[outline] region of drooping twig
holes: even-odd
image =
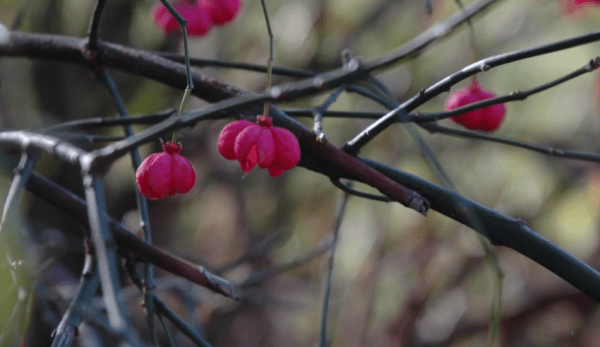
[[[366,158],[359,158],[364,162],[382,172],[392,179],[408,187],[419,190],[426,198],[431,199],[433,209],[478,231],[494,245],[509,247],[543,266],[580,290],[596,301],[600,303],[600,272],[588,265],[549,240],[529,228],[524,221],[503,215],[489,208],[458,194],[419,177],[396,169]],[[467,214],[473,213],[481,223],[484,228],[478,228],[471,224],[472,217]]]
[[[142,240],[114,219],[109,218],[110,229],[119,247],[123,252],[132,254],[165,270],[228,297],[237,298],[235,288],[230,282],[211,273],[203,267],[192,264]],[[67,213],[84,225],[88,225],[87,209],[86,202],[75,194],[39,175],[34,173],[27,184],[27,189],[39,197]]]
[[[350,194],[344,194],[332,233],[331,247],[327,261],[327,272],[325,278],[325,286],[322,305],[322,310],[319,346],[324,347],[328,345],[327,328],[330,294],[331,296],[331,285],[334,265],[335,253],[339,237],[339,232],[343,218],[345,215],[347,203]]]
[[[150,334],[157,340],[154,322],[153,301],[150,297],[155,285],[154,280],[153,268],[151,263],[146,263],[144,274],[144,305],[146,309],[147,323]],[[98,75],[99,80],[105,85],[117,109],[120,117],[124,118],[128,117],[128,113],[125,104],[122,99],[113,80],[104,68]],[[147,199],[136,189],[137,204],[141,217],[141,227],[143,232],[144,238],[147,243],[152,244],[150,221],[148,205]],[[133,148],[130,154],[134,174],[141,164],[141,160],[138,148]],[[126,137],[134,136],[134,132],[131,124],[127,124],[123,126]]]
[[[203,347],[211,347],[204,337],[197,332],[192,328],[172,310],[153,292],[152,293],[153,303],[158,311],[168,319],[185,335],[197,345]],[[141,277],[130,258],[126,260],[126,268],[132,281],[141,290],[143,290],[143,286]]]
[[[24,148],[10,188],[5,201],[4,206],[0,220],[0,235],[1,235],[8,217],[15,214],[15,210],[25,189],[26,183],[33,170],[39,156],[37,152],[28,152],[26,148]]]
[[[84,266],[77,291],[69,307],[55,331],[52,347],[69,347],[78,334],[78,329],[83,319],[83,315],[93,299],[100,284],[100,279],[94,256],[90,254],[86,254]]]
[[[238,287],[244,289],[250,288],[270,279],[279,274],[288,271],[293,268],[300,266],[322,254],[332,247],[332,239],[324,239],[315,247],[287,263],[274,265],[254,273],[244,280]]]
[[[129,336],[133,333],[126,310],[123,298],[121,296],[121,288],[119,276],[119,263],[116,252],[117,245],[113,237],[108,228],[108,222],[106,219],[106,214],[102,180],[100,176],[96,173],[91,171],[90,159],[88,156],[81,158],[84,187],[88,210],[88,216],[94,248],[95,249],[104,301],[111,327],[119,332]]]

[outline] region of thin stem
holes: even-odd
[[[150,297],[151,293],[155,286],[154,279],[153,267],[151,263],[145,263],[144,277],[145,287],[144,294],[144,305],[146,309],[147,324],[151,336],[156,336],[154,324],[153,302]],[[122,118],[128,117],[127,109],[113,80],[106,70],[102,69],[99,75],[99,79],[106,87],[118,111],[119,116]],[[152,238],[148,205],[147,199],[136,188],[137,203],[141,218],[141,227],[143,231],[145,241],[152,245]],[[136,147],[131,150],[130,154],[132,166],[134,173],[141,164],[141,159],[138,148]],[[127,124],[122,127],[127,137],[133,136],[134,132],[131,124]]]
[[[95,50],[98,48],[98,44],[100,27],[100,23],[103,12],[107,2],[107,0],[98,0],[92,17],[90,23],[88,33],[88,40],[87,45],[88,49]]]
[[[191,92],[194,88],[194,84],[191,75],[191,70],[189,56],[189,47],[187,29],[187,22],[167,0],[160,0],[161,2],[176,20],[180,26],[183,34],[184,53],[186,74],[186,86],[180,105],[178,109],[178,117],[180,117],[183,112],[187,99]],[[177,132],[173,131],[172,142],[177,144],[178,137]]]
[[[176,346],[169,328],[168,327],[165,320],[164,321],[163,315],[157,312],[157,315],[158,317],[162,327],[167,337],[167,341],[169,342],[169,346],[171,347],[175,347]]]
[[[261,283],[281,273],[285,272],[302,265],[322,254],[332,247],[332,239],[325,239],[313,248],[305,253],[298,256],[289,262],[282,264],[276,264],[256,272],[251,275],[238,286],[240,288],[245,289],[256,286]]]
[[[127,138],[123,136],[116,136],[94,135],[88,134],[66,133],[55,133],[49,132],[48,134],[67,141],[72,142],[86,143],[93,144],[105,142],[116,142],[121,141]]]
[[[94,130],[105,127],[120,126],[130,124],[155,124],[168,118],[173,115],[176,111],[175,109],[169,109],[152,114],[137,116],[133,116],[114,118],[107,118],[101,117],[95,118],[81,119],[65,122],[40,130],[43,133],[56,133],[73,128],[85,130]]]
[[[235,62],[217,59],[197,58],[190,58],[190,65],[196,67],[220,67],[230,69],[235,69],[259,72],[268,73],[268,67],[264,65],[255,64],[240,62]],[[306,78],[316,76],[318,73],[308,70],[285,67],[280,67],[272,66],[271,69],[273,75],[277,75],[289,77]],[[185,58],[179,54],[167,52],[153,52],[157,55],[176,62],[185,63]]]
[[[313,113],[313,121],[314,119],[313,131],[317,136],[317,137],[321,136],[323,128],[322,124],[323,114],[327,109],[330,105],[334,103],[342,92],[346,89],[346,86],[340,86],[337,90],[330,94],[330,96],[319,106],[314,108]]]
[[[377,201],[388,202],[392,201],[390,198],[384,195],[378,195],[362,192],[357,190],[353,188],[349,185],[344,184],[338,179],[331,179],[331,182],[338,188],[350,195],[358,196],[359,197]]]
[[[89,221],[100,274],[103,296],[109,320],[111,327],[120,332],[124,332],[130,329],[130,325],[124,302],[120,293],[121,289],[118,271],[118,262],[116,252],[116,244],[108,228],[103,191],[102,179],[96,174],[89,173],[89,164],[84,161],[82,167],[84,183],[84,187],[88,208]]]
[[[325,347],[328,345],[327,332],[327,327],[329,307],[329,303],[331,291],[331,285],[334,265],[335,253],[339,237],[339,230],[346,211],[347,202],[349,198],[350,194],[344,194],[335,224],[333,229],[331,245],[328,258],[327,269],[324,293],[322,307],[322,311],[320,335],[320,340],[319,347]]]
[[[83,319],[83,315],[86,311],[93,299],[97,290],[100,285],[100,279],[96,264],[95,257],[90,254],[86,254],[84,267],[78,289],[68,309],[65,313],[60,323],[56,329],[52,347],[69,347],[75,338],[79,326]]]
[[[266,4],[265,0],[261,0],[263,10],[267,28],[269,39],[269,57],[267,61],[267,79],[266,90],[269,91],[271,87],[272,81],[272,67],[274,60],[274,38],[271,27],[270,21]],[[268,118],[269,114],[270,105],[269,101],[265,101],[263,115]]]
[[[158,312],[159,312],[172,322],[177,328],[193,342],[197,345],[203,347],[211,347],[211,345],[206,341],[204,337],[199,334],[173,311],[154,293],[152,293],[153,302]],[[133,262],[128,258],[126,262],[126,268],[133,282],[139,289],[143,288],[141,277]]]
[[[568,150],[557,148],[550,146],[543,146],[535,145],[512,139],[501,137],[494,135],[490,135],[480,132],[449,128],[440,125],[436,123],[423,123],[422,126],[432,133],[439,133],[454,136],[477,139],[504,144],[511,146],[518,147],[526,149],[548,155],[576,160],[579,160],[600,163],[600,154]]]
[[[1,235],[5,225],[9,216],[14,216],[16,213],[15,209],[18,205],[21,197],[25,189],[26,184],[39,157],[38,153],[23,151],[21,157],[8,193],[5,202],[0,221],[0,235]]]

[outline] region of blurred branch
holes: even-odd
[[[429,123],[424,123],[420,125],[432,133],[439,133],[454,136],[477,139],[504,144],[512,146],[526,149],[552,156],[592,162],[600,162],[600,154],[568,150],[549,146],[539,146],[516,140],[487,134],[480,132],[459,129],[455,129],[442,126],[434,122]]]
[[[331,248],[332,244],[332,240],[330,238],[326,238],[312,249],[287,263],[281,264],[277,264],[254,273],[237,286],[242,289],[246,289],[257,285],[272,278],[277,275],[304,264],[309,261],[322,254]]]
[[[72,128],[76,128],[84,130],[93,130],[105,127],[110,127],[131,124],[154,124],[164,120],[173,115],[177,111],[174,109],[169,109],[152,114],[137,116],[131,116],[115,118],[92,118],[69,121],[62,123],[40,130],[42,133],[55,133],[56,137],[60,132]]]
[[[483,71],[487,71],[494,67],[537,56],[570,48],[600,40],[600,29],[586,34],[551,43],[502,54],[483,59],[468,66],[455,73],[450,75],[426,89],[421,89],[419,93],[410,99],[398,106],[364,130],[354,138],[346,143],[345,148],[351,152],[355,152],[392,124],[396,122],[398,118],[403,119],[408,119],[407,113],[442,93],[450,90],[451,86],[475,74]]]
[[[88,219],[99,272],[102,291],[109,322],[111,327],[126,337],[127,341],[131,344],[137,340],[133,331],[121,292],[119,269],[119,263],[116,252],[117,246],[113,237],[108,228],[106,209],[104,197],[102,180],[98,173],[92,171],[90,156],[86,156],[81,159],[82,176],[87,206]]]
[[[100,284],[100,280],[94,256],[88,253],[86,256],[85,262],[77,292],[69,307],[55,331],[52,347],[70,347],[74,339],[78,334],[78,329],[83,319],[82,312],[84,315],[93,298]]]
[[[411,40],[397,49],[393,52],[389,54],[372,60],[363,65],[364,70],[369,72],[388,67],[404,59],[414,55],[435,41],[450,34],[453,30],[461,24],[469,20],[475,15],[481,12],[497,0],[481,0],[473,3],[469,6],[456,12],[455,14],[439,23],[425,32]]]
[[[153,268],[151,263],[146,263],[144,274],[144,305],[146,309],[147,319],[147,324],[151,335],[157,340],[154,322],[153,302],[151,298],[154,287],[154,277]],[[119,117],[124,118],[128,117],[128,113],[124,102],[111,76],[107,73],[105,69],[101,69],[97,75],[98,79],[107,89],[118,111]],[[141,217],[141,228],[143,232],[144,239],[147,243],[152,244],[150,221],[148,203],[147,199],[136,188],[136,198]],[[137,169],[141,164],[141,160],[138,147],[131,149],[130,155],[134,176]],[[134,132],[131,124],[126,124],[122,126],[127,137],[133,136]]]
[[[172,310],[153,292],[150,295],[153,301],[153,304],[158,312],[163,315],[168,319],[184,334],[197,345],[203,347],[211,347],[204,337],[197,332],[192,328]],[[131,259],[127,259],[126,264],[126,268],[133,282],[140,290],[144,290],[143,284],[140,275]]]
[[[331,248],[329,252],[329,256],[327,262],[327,269],[323,299],[322,306],[321,328],[320,333],[320,341],[319,346],[324,347],[328,345],[327,328],[329,305],[331,290],[331,286],[336,248],[339,237],[339,231],[346,212],[346,208],[349,197],[349,194],[344,194],[332,233]]]
[[[600,273],[589,265],[578,259],[554,243],[529,228],[523,220],[511,218],[465,197],[421,178],[366,158],[360,158],[364,162],[382,172],[391,179],[396,181],[420,192],[431,201],[433,209],[461,223],[474,229],[488,239],[493,245],[509,247],[541,265],[585,293],[597,302],[600,302]],[[473,219],[473,215],[483,228],[478,228],[470,224]]]
[[[195,265],[170,254],[163,250],[145,242],[129,231],[121,224],[109,217],[110,228],[119,247],[120,253],[129,253],[176,275],[180,276],[223,295],[237,299],[234,286],[226,280],[208,272],[204,267]],[[86,212],[87,208],[85,201],[75,194],[39,175],[34,173],[27,183],[27,189],[40,198],[57,207],[74,218],[82,224],[87,225],[88,221]]]
[[[265,73],[267,73],[267,66],[263,65],[239,62],[234,62],[217,59],[195,58],[190,58],[190,64],[195,67],[220,67],[230,69],[235,69]],[[308,70],[283,67],[272,67],[272,73],[276,75],[291,77],[312,77],[318,74]],[[159,56],[179,63],[184,63],[184,57],[181,55],[176,53],[158,52],[153,53]]]

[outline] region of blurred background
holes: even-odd
[[[273,180],[265,170],[254,169],[246,178],[236,162],[224,160],[216,150],[216,138],[227,120],[205,122],[179,132],[184,154],[197,170],[198,182],[192,192],[149,203],[154,244],[215,271],[238,285],[251,278],[259,280],[241,290],[244,299],[237,303],[157,269],[157,291],[178,314],[204,334],[212,346],[312,346],[318,342],[329,241],[343,194],[324,176],[298,167]],[[494,278],[474,231],[432,210],[427,218],[396,203],[383,203],[351,197],[342,223],[334,267],[329,319],[331,346],[483,346],[488,339]],[[507,215],[525,220],[532,228],[591,265],[599,267],[598,226],[600,203],[600,167],[593,163],[550,157],[515,147],[422,132],[455,184],[459,193]],[[386,54],[460,9],[454,0],[432,0],[433,13],[429,15],[423,0],[267,0],[275,36],[275,65],[322,72],[341,67],[340,53],[345,47],[367,60]],[[27,305],[18,328],[8,334],[4,346],[50,345],[51,335],[76,290],[84,258],[82,226],[54,207],[27,193],[20,204],[21,218],[13,218],[0,243],[0,250],[32,261],[10,265],[15,259],[0,258],[0,332],[17,304]],[[471,47],[467,24],[413,58],[376,75],[401,102],[478,59],[598,30],[600,6],[589,5],[567,15],[561,2],[553,0],[499,0],[473,20],[477,47]],[[598,346],[600,312],[596,303],[542,267],[510,249],[497,248],[505,276],[501,336],[503,346]],[[107,92],[86,68],[56,62],[0,57],[0,129],[39,129],[74,119],[118,116]],[[522,101],[507,104],[506,119],[496,134],[536,144],[596,153],[600,150],[599,77],[594,71]],[[226,27],[214,27],[206,37],[191,40],[191,56],[265,64],[268,56],[268,35],[259,1],[243,1],[240,15]],[[95,0],[0,0],[0,23],[20,31],[85,37]],[[500,95],[536,87],[578,69],[600,54],[599,42],[502,66],[476,76],[483,87]],[[101,27],[101,39],[149,51],[182,52],[179,34],[165,36],[153,23],[149,11],[159,0],[109,0]],[[394,125],[365,147],[361,154],[438,183],[403,126]],[[178,106],[182,92],[150,80],[110,70],[131,114],[147,114]],[[133,231],[139,230],[139,215],[136,209],[134,175],[128,155],[116,161],[104,179],[109,214]],[[43,154],[35,170],[82,196],[80,171]],[[202,68],[201,72],[253,92],[265,89],[266,77],[259,73],[219,68]],[[324,130],[333,144],[340,146],[370,124],[370,120],[324,119]],[[148,341],[140,292],[124,277],[124,294],[140,336]],[[354,94],[343,93],[331,110],[386,112],[380,105]],[[82,346],[103,345],[101,334],[85,325],[75,344]],[[448,92],[417,109],[423,112],[440,112],[444,107]],[[325,94],[279,106],[284,107],[315,107],[327,98]],[[255,276],[267,268],[295,262],[299,265],[275,276]],[[142,158],[161,149],[158,142],[140,147]],[[11,176],[0,175],[0,196],[6,197]],[[100,129],[96,134],[122,136],[122,127]],[[18,243],[11,234],[22,230],[30,236],[28,243]],[[192,97],[186,108],[195,110],[208,104]],[[174,335],[178,346],[193,345],[184,335]],[[83,149],[99,148],[105,144],[77,142]],[[451,93],[470,84],[467,79],[452,88]],[[295,79],[275,76],[274,85]],[[26,283],[27,292],[16,290],[16,283]],[[441,124],[459,127],[447,119]]]

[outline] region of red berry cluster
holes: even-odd
[[[272,125],[272,118],[260,115],[255,123],[245,120],[234,121],[225,126],[218,138],[218,151],[228,160],[238,160],[246,176],[258,162],[260,168],[268,168],[271,176],[276,177],[285,171],[295,167],[299,161],[301,154],[298,140],[289,130]]]
[[[194,187],[196,180],[196,172],[189,160],[179,154],[182,150],[182,146],[168,141],[165,145],[163,142],[163,152],[152,154],[146,158],[138,168],[136,172],[136,183],[142,195],[151,200],[161,199],[171,195],[188,193]]]
[[[203,36],[208,33],[213,25],[221,26],[226,24],[235,18],[240,8],[240,0],[181,0],[172,4],[176,11],[188,22],[187,31],[190,36]],[[167,9],[165,6],[159,3],[155,5],[152,11],[152,17],[161,30],[166,34],[180,30],[180,25]]]
[[[454,122],[460,124],[469,129],[474,130],[493,131],[499,128],[505,116],[506,109],[504,104],[498,104],[481,109],[468,112],[459,116],[455,116],[451,118]],[[446,109],[447,111],[473,103],[495,97],[495,94],[482,88],[475,78],[474,78],[468,88],[457,91],[449,97],[446,103]]]

